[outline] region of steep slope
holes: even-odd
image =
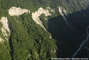
[[[73,54],[80,45],[82,42],[83,41],[85,40],[87,35],[86,34],[86,29],[89,24],[89,20],[88,22],[89,18],[87,17],[87,20],[86,17],[87,16],[89,16],[87,15],[89,12],[85,13],[85,11],[80,11],[82,12],[77,12],[73,14],[71,14],[67,17],[66,18],[68,19],[68,23],[70,24],[66,25],[65,21],[64,21],[62,16],[54,17],[56,18],[49,19],[49,23],[48,21],[49,26],[48,31],[50,31],[51,34],[52,32],[53,37],[53,39],[54,37],[57,42],[58,48],[59,48],[58,53],[58,57],[72,57]],[[82,57],[86,57],[84,56],[87,54],[84,53],[83,52]],[[82,56],[79,56],[77,57],[81,57]],[[77,16],[78,15],[80,16]]]
[[[85,29],[88,25],[88,15],[86,11],[87,9],[89,5],[88,2],[88,0],[8,0],[0,0],[0,18],[1,16],[0,25],[0,42],[1,40],[0,47],[1,45],[0,52],[0,59],[3,60],[50,60],[51,58],[62,57],[72,57],[73,54],[76,50],[82,41],[85,39],[86,35]],[[1,31],[2,26],[4,29],[4,31]],[[85,13],[85,11],[86,12],[86,16]],[[81,57],[81,55],[78,56]],[[72,51],[70,50],[73,49]],[[8,23],[9,21],[9,25]],[[76,46],[75,44],[76,42]],[[4,20],[6,21],[3,21]],[[6,38],[3,38],[4,37]],[[6,39],[7,38],[9,39]]]

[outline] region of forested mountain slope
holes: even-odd
[[[74,53],[83,40],[85,40],[86,36],[87,36],[85,28],[89,25],[89,11],[88,7],[89,5],[89,0],[0,0],[0,60],[50,60],[51,58],[62,57],[72,57]],[[89,55],[82,55],[88,53],[83,51],[85,51],[85,46],[79,53],[76,57],[88,57]],[[86,46],[87,45],[88,47],[88,44],[84,45]]]
[[[57,42],[58,48],[59,46],[58,57],[62,56],[60,57],[72,57],[73,54],[80,45],[86,38],[87,34],[86,35],[87,30],[86,29],[89,25],[89,17],[88,16],[89,12],[88,11],[89,9],[85,10],[82,10],[84,11],[76,12],[68,15],[70,16],[66,17],[68,21],[68,25],[66,25],[66,24],[62,17],[60,16],[59,16],[49,19],[48,25],[49,25],[48,31],[50,31]],[[85,48],[86,44],[88,44],[87,42],[84,47],[82,47],[83,50],[80,55],[81,56],[76,56],[79,57],[87,57],[89,56],[85,53],[89,53],[88,52]],[[84,52],[85,49],[87,51]],[[55,20],[56,18],[56,22]]]

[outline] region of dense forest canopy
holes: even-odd
[[[87,36],[85,28],[89,25],[89,11],[89,0],[0,0],[0,39],[1,37],[0,42],[0,60],[50,60],[51,58],[62,57],[72,57],[74,53],[83,40],[85,40],[86,36]],[[24,9],[31,12],[28,13],[28,12],[20,14],[18,15],[20,16],[10,16],[9,12],[8,12],[11,7],[18,7],[15,9],[23,11]],[[8,22],[4,22],[5,24],[8,23],[8,26],[10,30],[10,32],[4,30],[5,33],[2,32],[2,27],[4,26],[1,22],[1,18],[3,17],[7,17],[8,21],[6,20]],[[41,15],[36,18],[40,18],[39,19],[43,25],[46,29],[46,30],[43,28],[33,20],[32,14],[36,12],[37,10],[39,15]],[[89,57],[89,55],[87,53],[86,49],[82,48],[78,55],[75,57]],[[48,11],[43,13],[50,13],[49,17],[42,13],[43,14],[40,14],[39,12],[39,8],[45,9],[42,11]],[[65,18],[67,19],[68,25],[65,22]],[[88,44],[85,44],[84,47],[87,46],[89,46]],[[61,9],[63,11],[58,11]],[[7,34],[8,36],[5,35],[3,34]],[[1,42],[1,39],[2,40],[4,41]],[[21,7],[22,9],[22,10],[20,9]],[[8,40],[6,39],[7,37],[8,39]],[[61,7],[60,9],[58,8]],[[3,29],[5,29],[4,27]],[[48,7],[50,8],[47,8]]]

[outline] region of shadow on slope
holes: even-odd
[[[57,55],[59,57],[72,57],[73,54],[80,45],[83,40],[85,40],[86,36],[86,32],[85,29],[89,24],[89,19],[88,14],[89,16],[88,12],[89,14],[88,10],[84,10],[84,11],[77,12],[75,13],[69,14],[68,18],[67,16],[68,22],[70,24],[66,25],[66,24],[62,17],[63,16],[58,16],[54,18],[49,19],[48,22],[49,20],[48,24],[49,28],[48,26],[48,30],[52,35],[55,40],[56,40],[58,48]],[[85,54],[87,53],[84,53],[81,55],[77,57],[82,57],[80,56],[85,57],[87,56]]]

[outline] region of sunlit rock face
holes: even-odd
[[[50,9],[52,13],[53,12],[55,11],[53,10],[52,9],[48,7],[47,9],[43,9],[41,6],[37,11],[33,12],[32,13],[32,18],[34,21],[35,22],[41,26],[41,27],[45,29],[45,28],[42,23],[42,22],[39,18],[43,13],[47,18],[47,16],[51,16],[51,14],[49,12]],[[21,15],[25,13],[30,13],[30,11],[26,9],[22,9],[19,7],[11,7],[8,11],[9,15],[12,16],[17,16]]]
[[[30,13],[30,11],[26,9],[23,9],[19,7],[11,7],[8,11],[10,16],[17,16],[21,15],[25,13],[29,13],[28,12]]]
[[[1,17],[0,22],[1,22],[3,26],[1,28],[2,33],[6,41],[7,40],[8,40],[10,35],[10,31],[9,24],[7,17]],[[4,39],[0,38],[0,42],[1,41]]]
[[[63,16],[64,21],[65,19],[66,24],[68,24],[67,19],[65,16],[66,15],[67,17],[68,12],[62,7],[59,6],[58,9],[59,7],[59,12],[61,16]]]
[[[59,6],[58,9],[59,7],[59,12],[63,17],[63,15],[67,15],[67,11],[62,7]]]
[[[51,16],[51,14],[50,14],[48,9],[44,9],[40,7],[37,11],[33,12],[32,15],[33,20],[43,28],[45,29],[45,28],[42,23],[42,21],[38,18],[42,15],[40,14],[44,14],[47,18],[47,16]]]

